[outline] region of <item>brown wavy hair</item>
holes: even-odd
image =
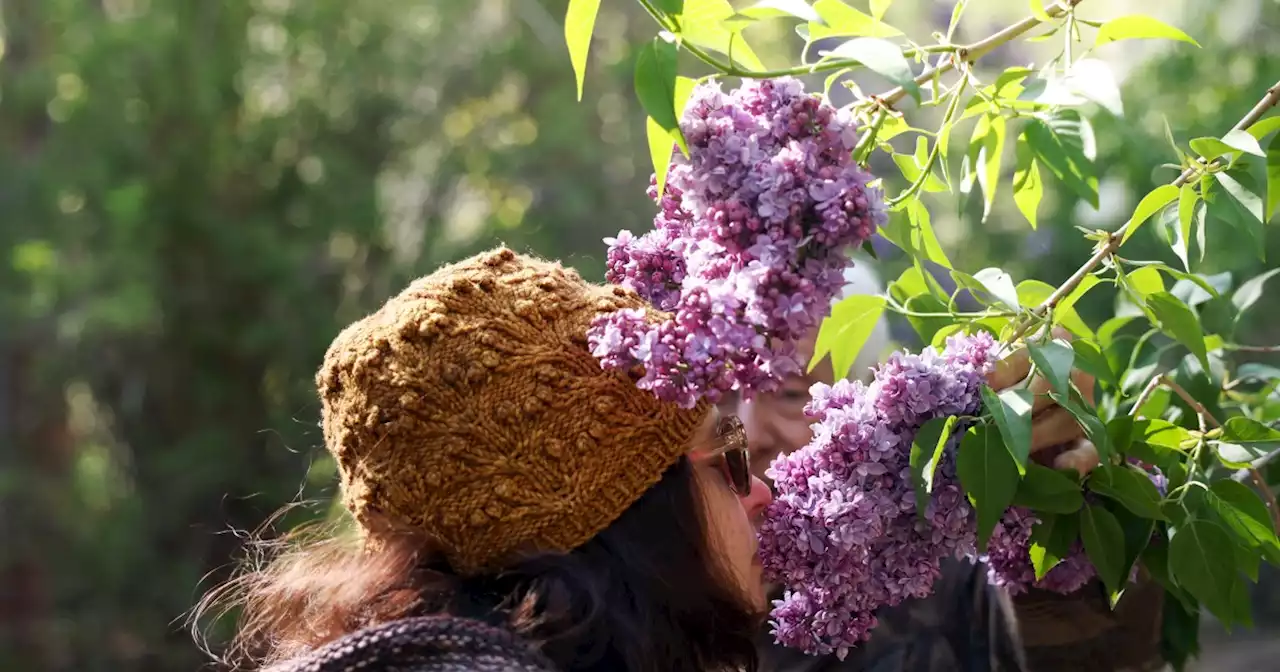
[[[742,590],[712,548],[699,487],[689,460],[682,457],[660,480],[604,531],[573,552],[526,557],[498,574],[465,578],[452,571],[440,555],[412,534],[399,535],[374,552],[365,551],[351,534],[334,534],[332,525],[307,528],[273,541],[258,540],[250,547],[255,559],[240,575],[206,595],[191,613],[193,630],[235,614],[238,630],[218,660],[235,670],[262,669],[302,654],[359,629],[405,617],[445,613],[505,626],[535,645],[564,672],[706,672],[712,670],[755,670],[758,666],[754,639],[764,616],[742,596]]]

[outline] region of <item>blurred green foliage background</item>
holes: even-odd
[[[228,567],[243,538],[285,502],[333,495],[333,468],[323,455],[312,377],[328,343],[343,325],[370,310],[413,277],[499,241],[569,262],[599,280],[606,234],[646,228],[654,207],[643,196],[650,170],[642,117],[630,87],[634,48],[653,30],[631,1],[603,3],[583,102],[578,102],[560,27],[566,0],[365,0],[356,3],[278,0],[0,0],[0,671],[192,670],[204,660],[181,625],[184,612]],[[1030,231],[1004,192],[990,221],[981,224],[981,203],[929,201],[941,241],[960,268],[1001,265],[1016,276],[1060,282],[1089,251],[1074,226],[1114,228],[1149,189],[1171,177],[1161,114],[1179,139],[1223,133],[1280,77],[1280,6],[1273,0],[1175,0],[1150,9],[1132,1],[1087,3],[1080,14],[1099,19],[1130,11],[1150,12],[1196,36],[1204,49],[1146,41],[1110,45],[1100,53],[1123,78],[1124,119],[1096,112],[1103,208],[1095,212],[1061,189],[1045,198],[1039,231]],[[1271,227],[1264,248],[1229,227],[1209,233],[1213,264],[1199,270],[1248,278],[1280,257],[1280,228]],[[951,2],[899,0],[886,17],[920,40],[947,23]],[[957,40],[977,40],[1025,14],[1026,3],[973,1]],[[799,43],[783,24],[749,33],[764,61],[787,62]],[[1256,312],[1243,343],[1280,344],[1275,295]],[[983,60],[987,73],[1041,57],[1040,44],[1014,44]],[[1259,626],[1280,621],[1280,591],[1273,576],[1256,597]],[[1150,225],[1125,250],[1135,257],[1173,258]],[[1115,308],[1096,300],[1081,310],[1095,326]],[[880,263],[887,278],[899,270],[891,254]],[[285,519],[325,514],[321,504]],[[882,87],[873,77],[859,83],[870,92]]]

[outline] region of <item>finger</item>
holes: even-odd
[[[1010,387],[1025,379],[1030,372],[1031,362],[1027,348],[1021,348],[1008,356],[996,362],[995,370],[986,376],[988,384],[994,390],[999,391]]]
[[[1046,411],[1033,419],[1031,449],[1033,453],[1053,446],[1070,443],[1084,436],[1083,431],[1075,419],[1065,408],[1055,407]]]
[[[1095,405],[1095,377],[1084,371],[1077,369],[1073,369],[1071,377],[1072,382],[1079,391],[1086,404],[1091,407]]]
[[[1065,469],[1073,469],[1083,477],[1100,464],[1100,460],[1096,447],[1089,441],[1085,439],[1079,439],[1073,448],[1062,453],[1055,458],[1053,464],[1054,468]]]
[[[1031,382],[1028,388],[1034,396],[1032,413],[1033,417],[1056,403],[1049,397],[1050,385],[1048,379],[1041,375],[1037,375]]]

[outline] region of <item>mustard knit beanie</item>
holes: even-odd
[[[325,440],[340,469],[343,503],[355,517],[367,542],[375,543],[386,525],[425,534],[458,571],[467,575],[497,568],[524,552],[566,552],[582,544],[612,523],[687,450],[689,439],[710,408],[704,404],[687,411],[637,388],[628,373],[603,370],[588,348],[585,334],[597,314],[648,305],[630,289],[587,284],[574,270],[499,248],[440,269],[418,280],[376,312],[346,328],[331,345],[317,377]]]

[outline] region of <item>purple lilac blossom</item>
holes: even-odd
[[[897,353],[877,369],[870,385],[843,380],[831,385],[815,384],[805,413],[816,420],[812,442],[795,452],[777,457],[769,471],[779,494],[768,508],[760,529],[761,557],[768,580],[783,584],[787,590],[771,612],[775,638],[781,643],[817,655],[846,655],[850,648],[865,640],[876,623],[875,610],[915,597],[927,597],[940,573],[940,561],[947,557],[972,558],[975,553],[975,518],[955,473],[954,443],[943,453],[924,520],[918,517],[909,466],[910,446],[916,432],[926,421],[950,415],[976,415],[982,406],[979,391],[993,365],[998,347],[989,333],[951,336],[941,352],[931,347],[919,354]]]
[[[726,94],[715,81],[696,87],[679,123],[689,146],[689,157],[673,151],[664,193],[658,198],[655,182],[649,192],[660,208],[651,231],[639,236],[625,230],[607,241],[607,280],[633,289],[666,315],[655,321],[629,311],[598,317],[587,334],[593,351],[605,368],[631,369],[639,364],[646,371],[638,386],[689,408],[702,396],[712,401],[735,389],[745,394],[774,389],[784,377],[802,370],[795,344],[822,319],[843,282],[847,248],[859,246],[888,218],[882,192],[868,183],[874,178],[851,161],[857,137],[854,118],[805,92],[799,79],[749,80]]]

